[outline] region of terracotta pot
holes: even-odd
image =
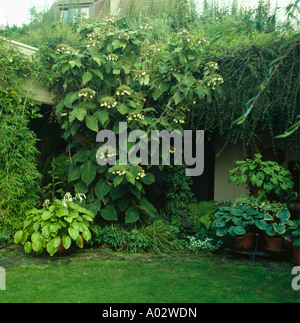
[[[63,255],[67,253],[68,251],[69,253],[69,248],[68,250],[64,248],[62,241],[62,238],[60,244],[56,253],[56,255]]]
[[[253,186],[252,189],[252,196],[256,198],[258,198],[259,191],[262,190],[263,185],[262,187]],[[268,201],[275,201],[276,199],[276,195],[275,195],[271,193],[266,193],[266,197]]]
[[[251,233],[247,233],[242,237],[234,237],[234,247],[237,249],[241,249],[248,250],[252,248],[253,242],[254,232],[249,232]]]
[[[292,262],[297,265],[300,265],[300,247],[298,247],[292,246],[293,256]]]
[[[264,248],[268,251],[275,252],[281,252],[285,251],[284,244],[284,239],[280,237],[273,237],[266,235],[265,238],[266,247]]]
[[[62,242],[62,238],[61,241],[57,251],[55,255],[63,255],[67,254],[71,252],[71,246],[69,249],[65,249]],[[81,234],[79,234],[79,236],[82,242],[82,243],[84,247],[84,240]]]

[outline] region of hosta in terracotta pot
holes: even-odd
[[[234,248],[248,250],[253,247],[253,239],[257,230],[257,225],[266,218],[266,215],[256,210],[250,209],[243,205],[235,208],[233,207],[223,207],[219,208],[215,215],[216,218],[212,225],[216,232],[216,236],[223,237],[227,235],[227,234],[233,237],[235,242],[233,246]]]
[[[299,219],[294,221],[294,225],[291,229],[292,233],[291,232],[292,236],[293,246],[292,244],[293,257],[292,262],[295,264],[300,265],[300,221]]]
[[[247,183],[257,191],[253,193],[261,200],[266,200],[268,196],[281,197],[291,193],[294,186],[290,172],[285,168],[281,167],[278,163],[271,161],[262,161],[262,154],[255,154],[253,159],[246,159],[242,161],[236,161],[237,167],[229,171],[230,175],[228,179],[229,183],[235,182],[239,185]]]
[[[78,248],[83,248],[83,242],[91,240],[91,231],[93,224],[94,214],[90,211],[81,206],[82,197],[78,193],[74,199],[68,192],[62,200],[54,200],[52,204],[48,203],[44,203],[44,209],[33,209],[26,214],[27,217],[24,222],[23,229],[17,232],[14,237],[14,240],[16,244],[20,243],[24,245],[25,252],[29,253],[33,251],[38,254],[42,253],[45,249],[52,256],[61,251],[65,251],[70,249],[72,243],[75,243]],[[77,203],[78,198],[81,202]]]
[[[288,209],[285,209],[277,213],[276,218],[271,221],[267,222],[262,228],[266,234],[265,239],[266,245],[265,247],[266,251],[277,253],[281,253],[285,252],[284,241],[288,236],[290,228],[294,227],[294,222],[290,220],[290,213]]]

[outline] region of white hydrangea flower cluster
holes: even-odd
[[[144,115],[141,113],[133,113],[129,115],[128,114],[127,119],[129,121],[139,121],[144,120]]]
[[[144,178],[146,175],[145,171],[141,167],[137,168],[139,169],[139,171],[137,175],[136,180],[139,180],[140,178]]]
[[[185,117],[181,117],[179,118],[174,118],[174,122],[176,123],[183,124],[185,123]]]
[[[126,171],[122,166],[116,166],[115,168],[114,166],[112,173],[113,175],[122,176],[126,175],[127,172]]]
[[[132,89],[129,87],[125,85],[121,85],[123,86],[118,87],[116,93],[116,95],[121,96],[127,95],[131,95],[132,93]]]
[[[88,41],[88,42],[86,46],[87,48],[96,47],[99,43],[100,45],[100,41],[99,41],[103,36],[97,33],[93,32],[87,35]]]
[[[110,146],[104,151],[101,151],[101,149],[99,149],[96,155],[96,158],[101,160],[109,158],[112,158],[116,156],[116,149],[114,147]]]
[[[128,33],[126,32],[120,32],[117,37],[118,39],[123,40],[127,40],[125,41],[129,40],[130,37]]]
[[[100,105],[101,107],[105,107],[109,109],[112,108],[116,107],[117,103],[118,104],[116,100],[112,97],[103,97],[100,101]]]
[[[176,33],[179,35],[188,35],[189,33],[190,32],[186,29],[184,28],[180,30]]]
[[[118,56],[114,54],[109,54],[106,58],[107,61],[118,61]]]
[[[93,99],[95,97],[96,93],[95,91],[89,88],[85,88],[81,90],[80,90],[79,94],[79,98],[84,97],[82,98],[86,98]]]
[[[116,20],[114,17],[108,17],[110,16],[103,18],[100,24],[100,25],[104,25],[113,24],[117,21]]]
[[[219,63],[213,62],[209,62],[205,64],[204,72],[205,70],[205,72],[208,71],[214,72],[218,70],[219,69],[218,64]]]
[[[60,44],[62,45],[59,45],[56,51],[56,54],[62,54],[60,53],[65,54],[74,54],[78,55],[79,53],[79,51],[65,44]]]
[[[148,23],[144,23],[140,25],[139,28],[141,30],[153,30],[153,26]]]
[[[210,87],[214,90],[215,89],[217,85],[224,83],[224,82],[223,78],[220,75],[216,74],[212,74],[214,75],[205,76],[203,79],[204,84],[208,87]]]
[[[171,72],[175,72],[179,73],[180,71],[180,69],[178,69],[171,67],[170,70]]]
[[[202,37],[198,39],[196,43],[199,45],[202,45],[209,44],[209,40],[203,37]]]

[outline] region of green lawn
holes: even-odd
[[[156,262],[148,263],[124,261],[105,261],[98,262],[93,261],[89,262],[76,262],[63,266],[58,266],[54,264],[22,266],[6,269],[6,291],[0,291],[0,302],[79,302],[108,303],[178,303],[257,302],[285,302],[299,302],[299,292],[295,292],[291,287],[292,275],[287,272],[269,272],[264,267],[238,266],[229,264],[217,265],[208,262],[200,264],[177,262]]]

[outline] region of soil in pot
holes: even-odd
[[[295,265],[300,265],[300,247],[298,247],[292,246],[293,256],[292,263],[297,264]]]
[[[233,246],[235,249],[246,250],[250,250],[253,246],[253,244],[254,232],[249,232],[251,233],[247,233],[242,237],[236,237],[234,238],[234,242]]]

